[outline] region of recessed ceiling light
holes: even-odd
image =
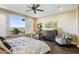
[[[61,8],[60,6],[59,10],[63,10],[62,6]]]
[[[60,11],[63,10],[63,7],[59,6],[58,7],[58,8]]]

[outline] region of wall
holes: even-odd
[[[79,6],[77,4],[77,11],[76,9],[77,13],[76,11],[77,15],[77,37],[78,35],[77,40],[78,38],[77,43],[77,47],[79,47]]]
[[[68,32],[72,34],[73,40],[72,39],[73,44],[77,44],[76,31],[76,10],[72,10],[72,11],[65,12],[53,15],[46,16],[44,17],[38,18],[38,24],[39,22],[44,23],[49,21],[56,22],[57,22],[58,28],[61,28],[63,31]]]
[[[7,22],[7,15],[3,13],[0,13],[0,36],[7,36],[8,32],[7,34],[7,25],[8,27]]]
[[[78,8],[78,42],[79,40],[79,6]],[[78,43],[78,48],[79,46],[79,41]]]
[[[37,32],[37,19],[35,18],[32,20],[33,24],[33,30],[31,31],[36,32]]]

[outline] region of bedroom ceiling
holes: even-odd
[[[9,9],[23,14],[26,15],[37,18],[40,17],[41,17],[49,15],[58,13],[68,11],[74,9],[75,9],[75,5],[73,4],[39,4],[41,5],[37,8],[39,9],[43,9],[45,11],[43,12],[37,11],[37,14],[34,14],[33,11],[26,12],[26,10],[29,10],[28,6],[32,6],[32,4],[0,4],[1,7],[5,7],[5,9]]]

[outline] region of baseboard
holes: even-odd
[[[72,44],[77,45],[77,43],[75,42],[71,42]]]

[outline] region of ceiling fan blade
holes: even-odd
[[[26,12],[33,11],[31,10],[26,10]]]
[[[40,9],[35,9],[38,11],[43,11],[41,12],[45,11]]]
[[[41,5],[37,4],[36,8],[37,8]]]
[[[37,13],[35,12],[37,11],[33,10],[35,14]]]

